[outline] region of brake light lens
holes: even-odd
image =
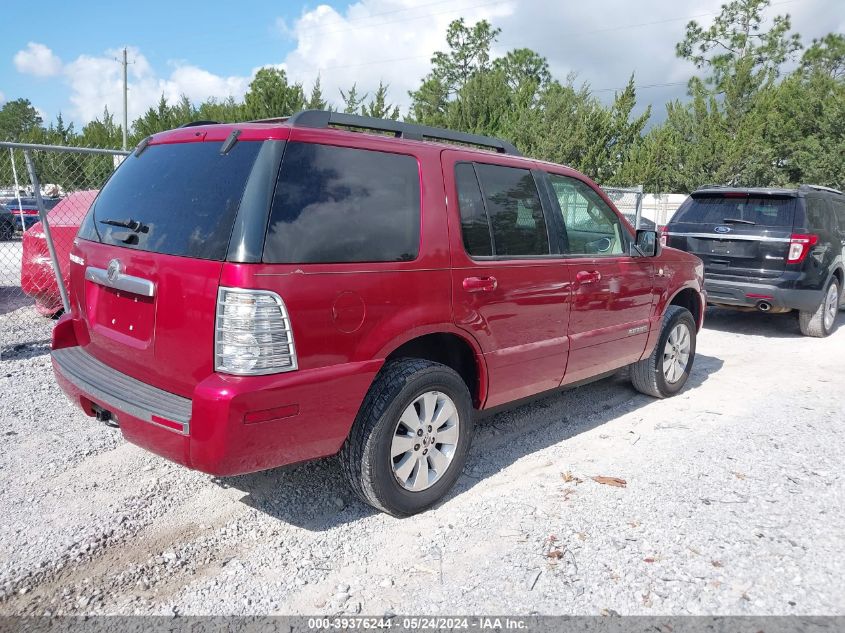
[[[658,230],[658,234],[661,246],[666,248],[668,241],[668,227],[664,225],[665,226],[659,226],[657,230]]]
[[[270,291],[220,287],[218,294],[215,334],[215,371],[237,375],[261,375],[285,372],[298,369],[290,319],[283,301],[279,295]]]
[[[787,261],[789,264],[800,263],[804,260],[812,247],[818,243],[818,236],[813,234],[792,234],[790,238],[790,243]]]

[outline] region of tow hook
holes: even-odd
[[[107,426],[114,428],[119,428],[119,424],[117,418],[109,411],[95,405],[93,408],[94,413],[97,420],[104,423]]]

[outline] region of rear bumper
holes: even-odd
[[[335,454],[345,441],[365,394],[382,363],[378,361],[345,364],[268,376],[240,377],[213,374],[196,386],[191,398],[184,398],[143,383],[109,368],[79,346],[65,347],[68,342],[66,326],[73,326],[69,317],[57,323],[52,358],[54,372],[61,387],[88,415],[95,415],[95,406],[110,412],[117,418],[122,432],[127,440],[175,462],[217,476],[243,474]]]
[[[815,310],[821,303],[823,296],[823,290],[786,288],[773,284],[706,278],[705,283],[708,304],[742,307],[756,307],[761,301],[765,301],[774,308],[805,310]]]

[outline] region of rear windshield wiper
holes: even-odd
[[[128,220],[110,219],[98,220],[98,222],[104,224],[112,226],[130,229],[132,231],[138,233],[147,231],[147,227],[140,221],[129,218]]]
[[[756,225],[756,222],[749,220],[742,219],[736,218],[724,218],[722,222],[728,223],[741,224],[752,225]]]

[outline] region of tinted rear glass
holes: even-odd
[[[734,197],[718,196],[697,196],[688,198],[679,209],[672,219],[672,223],[717,224],[730,224],[729,220],[737,220],[754,223],[754,225],[773,227],[792,227],[796,198],[790,197],[761,196],[755,197]]]
[[[420,188],[418,162],[411,156],[316,144],[291,142],[287,146],[275,191],[263,256],[265,263],[320,263],[409,261],[417,258],[420,236]]]
[[[530,170],[485,164],[476,164],[476,170],[482,189],[489,219],[492,229],[495,254],[501,256],[546,255],[550,253],[549,240],[539,195]]]
[[[226,155],[221,155],[219,142],[188,143],[151,145],[138,156],[130,155],[105,185],[80,230],[81,237],[119,246],[158,253],[214,260],[225,259],[233,224],[247,180],[260,147],[261,142],[238,142]],[[140,222],[138,229],[110,225],[105,222],[125,222],[129,220]]]

